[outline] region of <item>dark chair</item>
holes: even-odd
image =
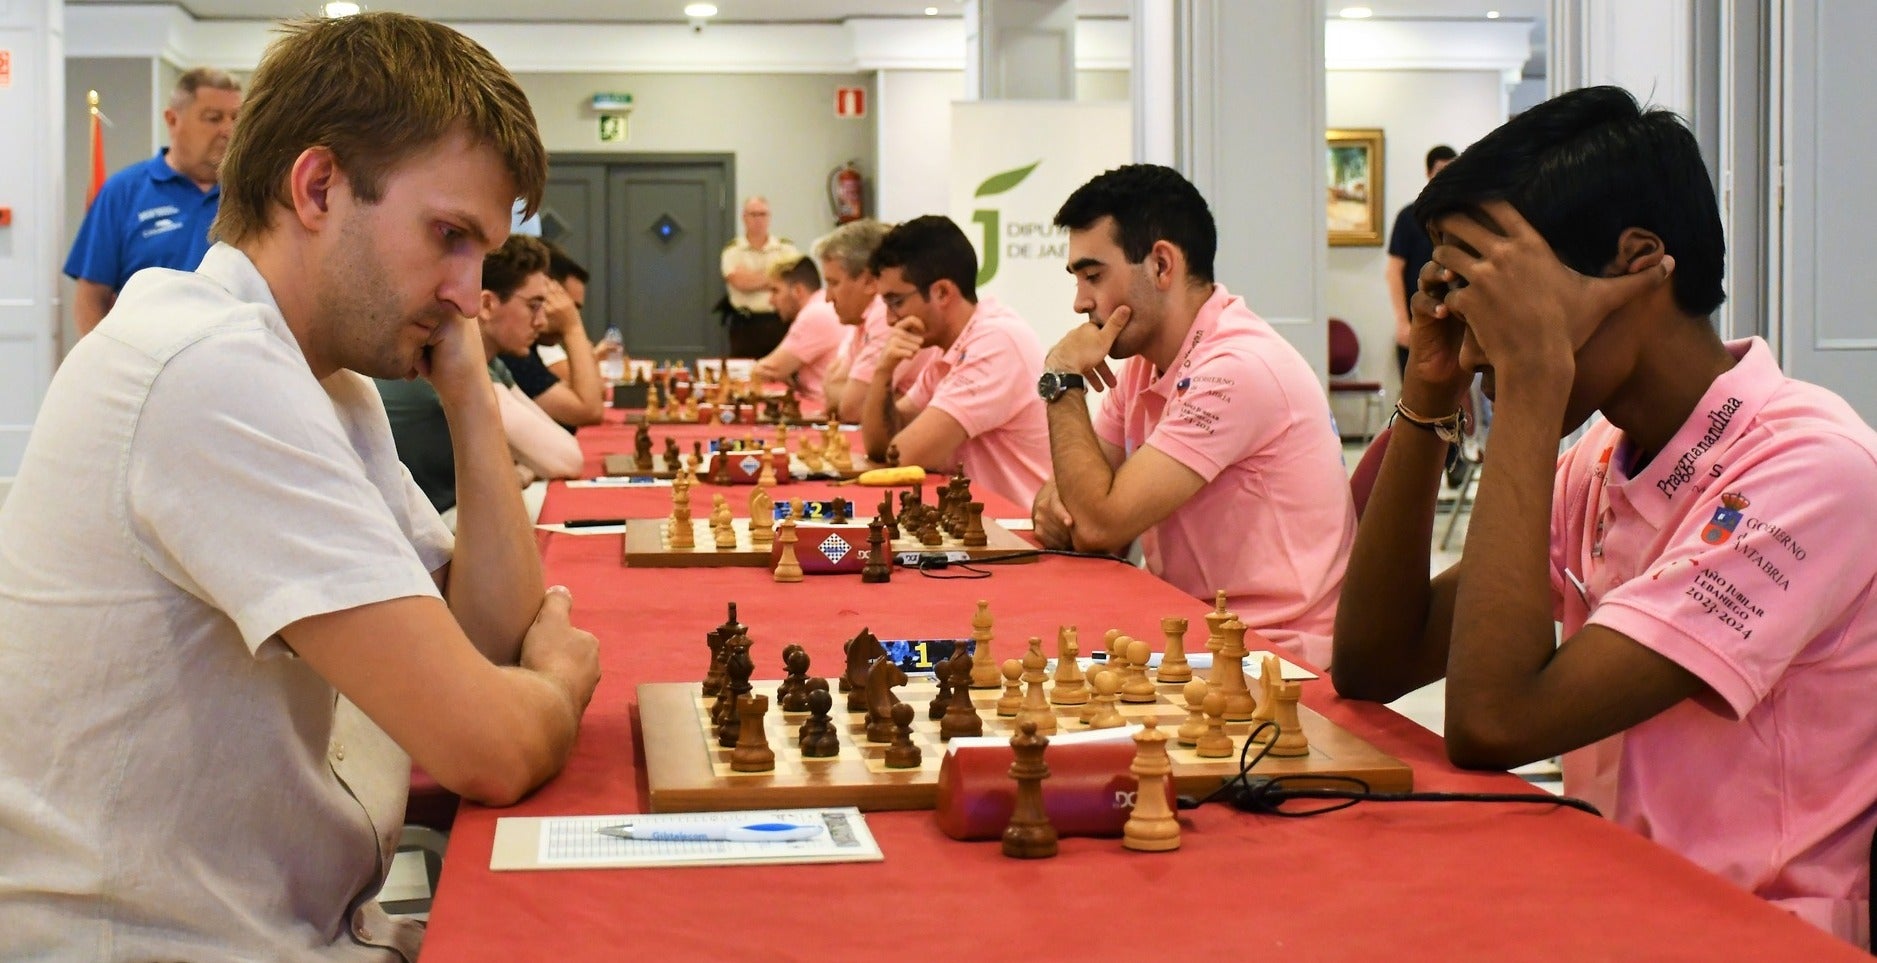
[[[1387,411],[1386,390],[1381,381],[1356,380],[1348,377],[1355,371],[1360,358],[1360,342],[1353,328],[1340,318],[1330,318],[1328,322],[1330,389],[1332,397],[1339,394],[1356,394],[1362,396],[1364,416],[1363,427],[1360,437],[1365,444],[1374,439],[1378,420]]]
[[[449,832],[461,798],[443,787],[425,771],[413,764],[405,819],[398,846],[398,852],[415,851],[423,853],[430,894],[435,893],[448,843]],[[384,904],[385,911],[396,914],[426,914],[429,910],[429,899]]]

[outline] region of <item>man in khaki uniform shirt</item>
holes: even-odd
[[[775,265],[788,264],[801,257],[801,253],[787,240],[774,237],[769,233],[770,211],[768,202],[762,196],[752,196],[743,205],[744,234],[725,247],[721,256],[721,270],[728,294],[720,306],[729,329],[729,355],[740,358],[762,358],[774,351],[788,328],[773,307],[769,290],[769,272]]]
[[[195,273],[150,268],[130,280],[106,319],[70,353],[51,384],[0,521],[0,752],[0,957],[86,961],[190,960],[379,963],[416,959],[422,927],[388,919],[376,904],[402,820],[413,760],[448,789],[485,804],[509,805],[562,768],[598,677],[596,640],[570,625],[566,590],[545,590],[534,536],[517,490],[476,318],[483,255],[507,237],[513,201],[539,206],[547,162],[525,94],[485,50],[448,28],[400,14],[372,13],[289,25],[263,58],[224,164],[214,244]],[[368,376],[427,378],[449,414],[457,463],[458,525],[454,538],[397,460],[385,411]]]

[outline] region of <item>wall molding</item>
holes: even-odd
[[[1533,22],[1512,20],[1478,21],[1454,20],[1348,20],[1333,18],[1325,22],[1325,67],[1329,70],[1483,70],[1504,72],[1507,83],[1517,83],[1525,63],[1530,59]]]
[[[854,18],[839,24],[717,24],[696,32],[682,24],[655,23],[475,22],[450,24],[486,47],[512,71],[519,73],[848,73],[887,69],[964,70],[965,62],[964,25],[958,18]],[[233,70],[253,70],[274,33],[272,20],[197,20],[174,4],[74,4],[65,8],[69,57],[150,57],[181,65],[207,64]],[[1077,22],[1077,69],[1090,70],[1128,69],[1133,35],[1126,19],[1090,19]]]

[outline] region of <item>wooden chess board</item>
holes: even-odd
[[[782,807],[853,805],[868,811],[934,808],[944,744],[926,710],[938,690],[934,679],[918,676],[894,691],[915,709],[913,740],[923,756],[917,769],[890,769],[883,764],[886,743],[870,744],[865,737],[864,713],[846,712],[846,694],[835,692],[832,721],[841,743],[838,756],[806,759],[797,747],[796,732],[809,713],[784,713],[777,707],[777,680],[753,682],[753,694],[771,697],[764,725],[777,765],[768,773],[737,773],[730,768],[731,749],[719,746],[709,721],[711,702],[696,683],[657,683],[638,686],[639,728],[644,740],[652,812],[716,811]],[[1377,791],[1408,791],[1413,783],[1410,767],[1301,705],[1299,717],[1311,745],[1307,757],[1263,759],[1252,772],[1268,776],[1348,776],[1360,778]],[[1229,758],[1201,758],[1191,748],[1168,742],[1176,792],[1201,797],[1238,773],[1239,754],[1252,723],[1226,723],[1235,745]],[[1155,704],[1119,704],[1118,709],[1132,724],[1152,715],[1161,729],[1173,734],[1187,717],[1176,685],[1162,684]],[[995,713],[1001,689],[971,691],[987,736],[1011,736],[1014,720]],[[1061,732],[1083,731],[1076,706],[1054,706]]]
[[[623,541],[624,562],[628,567],[653,568],[771,566],[771,546],[756,546],[750,540],[748,518],[733,519],[738,541],[734,548],[720,549],[715,546],[706,511],[692,517],[694,548],[671,548],[666,530],[668,519],[629,519]],[[1013,552],[1034,551],[1035,547],[991,519],[982,520],[988,545],[980,547],[966,547],[958,540],[947,535],[938,546],[925,546],[916,539],[903,538],[891,540],[891,551],[964,552],[974,558],[994,557]],[[869,542],[868,519],[841,526],[831,526],[815,521],[816,528],[839,527],[850,546],[865,549]],[[818,547],[805,540],[796,544],[797,558],[804,558]],[[1032,562],[1035,555],[1013,561]]]
[[[666,417],[662,410],[649,409],[641,414],[627,415],[625,424],[670,425],[717,425],[726,428],[741,426],[760,425],[773,427],[779,424],[791,427],[818,427],[825,424],[826,418],[816,419],[804,417],[785,419],[780,421],[760,416],[753,423],[734,419],[725,422],[720,413],[708,419],[701,416],[685,417]]]
[[[634,454],[624,453],[603,456],[603,473],[608,476],[623,476],[668,479],[676,477],[680,466],[668,465],[662,453],[652,456],[652,468],[648,470],[638,469]],[[845,471],[836,471],[824,461],[820,471],[811,472],[798,456],[791,454],[791,476],[797,478],[834,479],[839,480],[856,478],[865,471],[876,467],[862,458],[857,458],[851,468]],[[698,468],[698,477],[701,482],[709,482],[704,468]],[[731,453],[733,457],[742,453]],[[683,456],[689,458],[688,452]]]

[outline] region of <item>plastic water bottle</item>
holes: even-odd
[[[616,327],[609,326],[602,339],[602,344],[610,346],[610,353],[600,363],[600,375],[605,382],[617,382],[624,379],[626,367],[622,336]]]

